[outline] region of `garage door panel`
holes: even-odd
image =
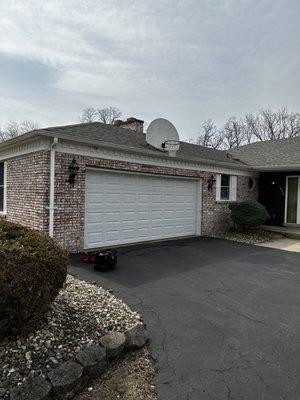
[[[90,248],[164,238],[192,235],[196,233],[197,199],[197,182],[192,180],[163,177],[156,177],[144,175],[103,171],[87,171],[86,192],[85,233],[85,247]]]
[[[139,209],[139,207],[136,211],[137,219],[140,220],[148,220],[150,216],[150,212],[149,210]]]
[[[108,211],[105,213],[105,217],[106,223],[113,222],[119,222],[121,218],[120,211]]]
[[[100,201],[102,203],[104,199],[103,198],[104,195],[101,193],[96,193],[92,192],[90,195],[90,204],[99,204]]]
[[[123,210],[122,215],[122,221],[135,221],[136,212],[134,210],[130,209],[131,210]]]
[[[127,222],[122,221],[121,226],[123,231],[128,230],[135,230],[137,226],[136,221],[125,221]]]
[[[89,179],[87,183],[89,187],[93,187],[93,185],[99,186],[97,185],[102,184],[106,178],[106,176],[104,175],[99,175],[98,173],[94,172],[89,172]]]
[[[101,232],[97,232],[95,233],[91,232],[88,234],[88,238],[89,242],[94,243],[98,243],[102,241],[103,241],[103,232],[99,231]]]
[[[100,225],[93,225],[90,227],[90,231],[89,234],[92,239],[95,239],[93,238],[98,237],[98,235],[102,236],[103,234],[103,227]]]
[[[114,204],[120,204],[120,193],[118,192],[116,193],[106,193],[106,202]]]
[[[136,228],[134,227],[132,228],[122,229],[122,239],[125,240],[135,239],[136,235]]]
[[[151,233],[149,228],[147,227],[140,227],[142,228],[137,228],[137,232],[140,239],[145,239],[149,238],[150,234]]]
[[[91,223],[98,223],[103,222],[103,213],[98,211],[92,212],[91,210],[86,216],[86,222]]]

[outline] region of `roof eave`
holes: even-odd
[[[112,143],[108,142],[88,140],[83,140],[75,137],[71,137],[68,135],[59,134],[55,134],[50,132],[42,132],[42,135],[46,136],[55,137],[70,142],[80,143],[92,145],[99,147],[115,149],[120,150],[127,152],[133,152],[137,154],[140,154],[156,156],[162,158],[166,158],[166,153],[158,151],[149,150],[117,144]],[[209,165],[213,164],[219,166],[241,170],[251,170],[252,168],[247,165],[238,165],[234,163],[226,162],[222,162],[213,160],[209,160],[196,157],[186,157],[178,155],[171,158],[176,160],[185,161],[189,161],[201,163]]]
[[[32,131],[25,133],[16,137],[0,142],[0,150],[3,148],[5,148],[13,146],[13,145],[31,138],[39,136],[38,131]]]
[[[8,140],[4,142],[0,143],[0,150],[6,148],[35,137],[56,137],[64,141],[86,144],[95,146],[99,147],[108,148],[125,151],[126,152],[133,152],[137,154],[151,155],[162,158],[166,158],[166,154],[161,152],[133,147],[107,142],[88,140],[83,140],[79,138],[73,137],[59,133],[52,132],[36,129],[38,130],[31,131],[14,138]],[[222,167],[232,168],[238,170],[243,170],[247,171],[255,169],[247,164],[241,165],[243,164],[238,165],[234,163],[221,161],[204,159],[199,157],[186,157],[178,155],[171,158],[173,159],[183,161],[189,161],[198,163],[202,163],[206,165],[214,165]]]

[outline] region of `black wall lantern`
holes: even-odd
[[[71,185],[74,185],[75,181],[75,178],[78,173],[79,167],[78,163],[76,161],[74,157],[68,168],[69,174],[69,180],[68,180]]]
[[[250,190],[254,190],[255,186],[255,179],[252,177],[250,177],[248,181],[248,186]]]
[[[211,175],[207,182],[208,182],[208,190],[211,191],[212,191],[212,189],[215,184],[216,180],[214,176],[215,175]]]

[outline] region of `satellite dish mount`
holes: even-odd
[[[167,151],[168,151],[169,155],[169,156],[174,157],[179,149],[180,145],[180,141],[176,140],[166,140],[166,141],[162,143],[162,148]]]
[[[180,145],[179,136],[177,131],[173,124],[169,121],[163,118],[159,118],[152,121],[148,127],[146,134],[146,139],[147,143],[156,148],[164,152],[168,152],[169,156],[174,157],[179,149]]]

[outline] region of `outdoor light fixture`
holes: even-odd
[[[213,176],[215,175],[211,175],[207,182],[208,182],[208,190],[211,191],[216,181],[215,177]]]
[[[71,185],[74,185],[75,181],[75,178],[78,173],[79,167],[78,163],[76,161],[74,157],[68,168],[69,174],[69,180],[68,180]]]
[[[255,179],[251,177],[250,179],[249,177],[248,184],[250,190],[254,190],[255,186]]]

